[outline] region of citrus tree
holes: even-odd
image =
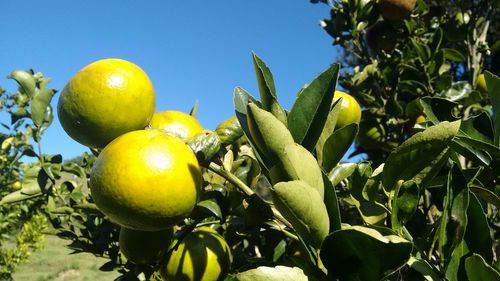
[[[25,168],[16,157],[7,158],[2,167],[24,167],[17,177],[10,169],[5,173],[8,180],[22,179],[21,190],[2,189],[2,215],[15,208],[35,213],[43,220],[33,232],[39,237],[41,232],[72,240],[70,247],[77,252],[89,252],[109,259],[100,270],[116,270],[122,274],[117,280],[346,280],[500,280],[499,265],[497,260],[500,144],[499,113],[500,78],[487,71],[479,76],[490,60],[489,44],[484,38],[478,43],[469,38],[479,31],[485,33],[496,14],[489,11],[498,7],[474,0],[465,30],[472,33],[467,40],[448,42],[443,31],[455,5],[401,0],[359,1],[330,1],[332,18],[322,24],[347,54],[344,67],[334,63],[299,91],[291,109],[284,109],[279,101],[271,70],[257,55],[252,54],[259,90],[257,97],[236,86],[233,95],[235,115],[225,120],[213,131],[203,129],[196,120],[196,105],[189,114],[173,111],[154,113],[154,91],[146,73],[133,63],[115,59],[97,61],[85,67],[70,80],[59,96],[58,115],[65,130],[73,139],[89,147],[92,152],[72,161],[63,161],[59,155],[46,155],[31,146],[29,138],[38,144],[51,119],[50,101],[55,92],[46,90],[46,81],[29,71],[13,77],[20,85],[17,95],[25,95],[20,117],[11,121],[17,132],[25,121],[28,137],[11,151],[37,158]],[[368,160],[356,163],[343,162],[354,143],[358,153],[366,153]],[[12,217],[6,238],[13,237],[26,219]],[[14,117],[18,112],[10,101],[1,105]],[[23,239],[18,245],[31,248],[35,239]],[[467,54],[461,46],[479,46]],[[392,30],[381,35],[373,32],[387,28]],[[336,89],[338,81],[349,94]],[[435,7],[444,9],[441,13],[433,14]],[[2,262],[9,255],[1,251]]]

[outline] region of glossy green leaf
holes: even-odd
[[[259,105],[259,102],[245,90],[239,87],[235,87],[233,95],[233,100],[235,111],[236,116],[241,127],[247,139],[254,149],[254,153],[259,160],[264,166],[264,168],[271,168],[267,166],[269,162],[265,155],[263,155],[262,151],[259,151],[251,135],[247,122],[247,106],[249,102],[255,103],[255,104]]]
[[[456,62],[461,62],[465,60],[465,56],[459,51],[454,49],[449,48],[445,48],[444,51],[444,55],[446,59]]]
[[[322,198],[316,190],[303,181],[278,182],[271,190],[271,192],[275,206],[282,215],[286,219],[290,222],[295,230],[302,239],[313,246],[319,248],[322,242],[329,232],[329,219],[327,210]]]
[[[489,263],[493,262],[493,243],[492,239],[490,235],[490,229],[486,215],[481,204],[477,198],[473,193],[470,193],[470,197],[469,204],[467,211],[467,228],[464,239],[466,241],[469,251],[475,253],[479,254]]]
[[[219,218],[223,218],[223,215],[220,207],[215,200],[211,199],[207,199],[209,200],[204,200],[197,203],[196,208],[201,208],[205,209],[214,215]]]
[[[391,219],[392,227],[395,230],[399,232],[402,228],[410,219],[413,215],[417,209],[419,204],[420,194],[419,187],[412,181],[408,181],[396,187],[393,198]]]
[[[484,112],[479,115],[462,121],[460,130],[457,136],[452,143],[452,149],[465,157],[478,163],[481,163],[485,165],[490,165],[491,161],[495,159],[500,159],[500,148],[493,144],[493,130],[490,117]]]
[[[437,174],[448,158],[448,145],[458,132],[460,124],[460,120],[455,122],[442,122],[425,130],[425,131],[417,133],[391,152],[387,159],[382,176],[382,181],[384,188],[388,191],[394,190],[398,181],[401,180],[405,181],[412,180],[419,186],[423,187]]]
[[[350,178],[349,185],[349,189],[350,193],[356,200],[360,201],[364,201],[365,199],[363,195],[363,190],[365,186],[372,174],[372,168],[370,162],[361,162],[357,164],[357,167],[352,174]]]
[[[493,192],[487,189],[477,186],[470,186],[470,190],[476,194],[477,196],[496,207],[496,208],[500,208],[500,197]]]
[[[334,64],[315,79],[305,88],[297,98],[288,116],[288,127],[295,141],[305,147],[310,151],[314,149],[319,138],[322,132],[328,116],[332,103],[340,66],[338,64]]]
[[[495,145],[500,147],[500,78],[488,71],[484,72],[487,87],[490,100],[493,110],[493,121],[495,136],[494,141]]]
[[[341,229],[341,217],[340,210],[335,188],[332,184],[327,176],[323,173],[323,179],[325,191],[324,192],[324,203],[326,207],[330,223],[330,232],[336,231]]]
[[[261,59],[254,53],[252,53],[252,56],[256,73],[260,94],[262,106],[263,109],[270,112],[279,120],[286,125],[287,121],[286,113],[278,102],[276,92],[274,81],[271,71],[262,59]]]
[[[229,144],[234,142],[241,137],[244,133],[242,128],[236,116],[233,116],[229,118],[220,123],[217,127],[215,131],[219,136],[222,142],[226,144]]]
[[[436,124],[443,121],[453,121],[457,119],[453,115],[452,111],[457,105],[457,103],[448,100],[443,98],[429,97],[425,97],[420,100],[420,106],[422,106],[423,112],[428,120]]]
[[[322,166],[325,171],[329,171],[335,167],[339,162],[351,146],[358,132],[359,124],[353,123],[339,129],[333,132],[331,136],[327,139],[323,147],[323,155]]]
[[[320,254],[321,260],[331,275],[342,280],[350,280],[379,281],[393,273],[406,264],[410,257],[413,246],[412,243],[396,235],[390,235],[384,236],[376,230],[361,226],[352,226],[341,230],[335,231],[328,236],[323,243]]]
[[[33,97],[35,93],[36,87],[36,81],[34,76],[33,75],[32,71],[13,70],[8,77],[8,78],[13,79],[18,83],[20,88],[19,90],[24,94],[30,97]]]
[[[233,280],[236,281],[292,281],[306,281],[310,280],[299,267],[290,267],[282,266],[270,267],[260,266],[260,267],[242,272],[238,273]]]
[[[467,275],[469,281],[500,281],[500,273],[493,268],[485,262],[483,258],[480,255],[474,254],[465,260],[465,267]]]
[[[465,234],[468,220],[467,215],[467,209],[469,205],[469,193],[467,181],[457,166],[455,164],[448,175],[446,196],[444,200],[443,212],[439,229],[439,249],[441,256],[446,257],[450,256],[455,248],[461,243]]]
[[[412,269],[418,272],[422,276],[423,280],[430,281],[440,281],[442,280],[439,275],[437,271],[426,261],[422,259],[414,258],[416,257],[411,257],[407,263],[408,266]],[[418,280],[422,280],[420,279],[415,279]]]
[[[331,108],[329,113],[324,127],[318,140],[316,147],[316,155],[319,163],[323,163],[323,152],[325,143],[329,137],[333,134],[338,117],[341,107],[341,99],[337,99],[339,100],[335,101]]]
[[[199,162],[203,163],[208,161],[218,153],[221,148],[221,141],[217,133],[210,131],[205,130],[191,138],[187,143],[187,144],[195,154]]]
[[[328,177],[332,183],[333,186],[335,186],[340,183],[340,182],[353,174],[357,167],[357,164],[353,163],[345,163],[337,165],[335,168],[332,169],[328,175]]]

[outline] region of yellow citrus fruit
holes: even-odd
[[[424,115],[419,115],[415,120],[415,122],[416,124],[425,122],[426,120],[426,119]]]
[[[378,2],[380,12],[385,20],[395,21],[399,21],[405,19],[412,12],[416,5],[416,0],[379,0],[379,4]]]
[[[169,246],[173,236],[173,228],[160,231],[145,231],[129,229],[121,226],[119,237],[119,242],[120,250],[128,260],[135,262],[137,264],[150,264],[159,262],[165,253]]]
[[[201,174],[198,162],[193,152],[182,140],[158,130],[139,130],[124,134],[113,141],[102,150],[95,162],[90,173],[90,185],[92,197],[100,210],[113,221],[125,227],[138,230],[155,231],[169,228],[189,215],[197,202],[201,186]]]
[[[361,119],[361,109],[359,103],[350,95],[341,91],[336,90],[334,96],[334,102],[341,98],[342,98],[339,115],[337,121],[335,128],[340,128],[353,123],[359,123]]]
[[[160,274],[165,281],[213,281],[222,280],[229,270],[232,258],[230,248],[225,240],[213,230],[207,227],[203,227],[189,234],[182,240],[177,249],[171,249],[170,253],[160,267]],[[171,244],[176,246],[176,240]]]
[[[117,137],[127,132],[144,128],[149,122],[154,112],[155,102],[154,90],[151,81],[143,70],[133,63],[119,59],[103,59],[90,64],[85,67],[72,77],[62,91],[58,103],[58,116],[64,130],[75,140],[84,145],[95,148],[101,148]]]
[[[154,129],[159,129],[185,140],[189,139],[200,133],[203,129],[202,125],[192,116],[188,114],[178,111],[162,111],[154,113],[154,114],[150,122],[150,127]]]
[[[488,91],[484,74],[480,74],[478,77],[476,87],[478,91],[482,92],[486,92]]]

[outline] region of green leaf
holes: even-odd
[[[483,112],[478,115],[471,117],[465,120],[462,120],[459,133],[458,135],[474,139],[489,144],[494,144],[493,140],[494,136],[491,120],[489,116],[486,112]]]
[[[448,100],[443,98],[423,97],[425,98],[420,99],[420,104],[426,117],[426,119],[436,124],[443,121],[452,121],[456,120],[451,111],[457,106],[457,103]]]
[[[357,164],[357,169],[352,173],[351,178],[349,182],[349,189],[350,193],[356,200],[361,201],[365,201],[363,194],[363,190],[371,175],[372,175],[372,170],[370,162],[361,162]]]
[[[449,48],[445,48],[443,49],[445,58],[449,60],[457,62],[461,62],[465,60],[465,56],[459,51],[454,49]]]
[[[328,231],[332,232],[341,229],[341,219],[340,210],[335,188],[332,184],[327,176],[323,173],[323,179],[325,191],[324,192],[324,203],[326,207],[328,213],[330,230]]]
[[[235,87],[233,95],[233,101],[235,109],[235,113],[239,123],[243,131],[249,142],[252,146],[254,148],[254,152],[259,161],[263,164],[265,168],[270,168],[265,165],[270,161],[261,153],[256,146],[255,142],[252,137],[247,123],[247,106],[250,101],[258,105],[259,105],[259,102],[245,90],[239,87]]]
[[[261,108],[254,103],[249,103],[247,106],[247,125],[254,143],[258,149],[270,162],[271,167],[278,162],[278,159],[282,153],[283,149],[289,144],[294,144],[294,140],[290,132],[283,123],[282,123],[273,115],[269,112]]]
[[[285,240],[281,240],[275,247],[273,253],[273,262],[277,262],[285,253],[286,247],[287,244]]]
[[[472,193],[470,193],[470,197],[469,204],[467,211],[467,228],[464,239],[467,243],[470,252],[479,254],[489,263],[493,262],[493,243],[492,239],[490,235],[490,229],[486,215],[479,201],[476,196]]]
[[[316,152],[317,158],[319,163],[323,163],[323,153],[324,145],[328,138],[331,136],[335,129],[335,127],[341,107],[341,103],[342,99],[337,99],[334,103],[331,108],[326,121],[325,125],[316,145]]]
[[[292,143],[285,146],[279,156],[279,162],[270,170],[270,176],[272,184],[284,181],[301,180],[305,182],[316,190],[323,200],[324,194],[324,186],[322,176],[322,171],[313,155],[301,145],[294,143]]]
[[[260,266],[260,267],[242,272],[237,274],[234,280],[241,281],[292,281],[306,281],[310,280],[299,267],[290,267],[282,266],[270,267]]]
[[[331,275],[342,280],[351,280],[378,281],[392,274],[404,265],[409,260],[413,246],[412,243],[396,235],[390,235],[384,236],[376,230],[370,228],[359,226],[352,226],[334,232],[327,236],[322,246],[320,253],[321,260]]]
[[[500,281],[500,273],[487,264],[481,256],[476,254],[471,255],[473,256],[468,257],[465,261],[465,267],[467,275],[470,281]]]
[[[468,220],[467,215],[467,209],[469,205],[469,193],[467,181],[457,166],[455,164],[448,174],[447,187],[447,192],[444,201],[443,211],[441,219],[441,223],[439,229],[439,250],[442,257],[447,257],[451,255],[455,247],[459,245],[464,237],[466,230]]]
[[[197,203],[196,207],[199,208],[203,208],[207,210],[214,215],[219,218],[223,218],[223,215],[220,207],[214,199],[207,199],[209,200],[204,200]]]
[[[314,149],[322,132],[328,116],[332,103],[340,66],[335,64],[321,74],[306,87],[297,98],[288,116],[288,127],[295,141],[305,147],[310,151]]]
[[[198,100],[196,100],[193,106],[190,111],[189,115],[190,115],[194,117],[196,117],[196,116],[198,112],[199,103]]]
[[[41,127],[46,115],[47,107],[48,107],[50,103],[52,98],[56,92],[55,90],[42,90],[38,92],[37,93],[34,97],[31,104],[31,117],[34,123],[37,127]]]
[[[359,213],[364,222],[369,225],[380,225],[386,219],[387,215],[387,210],[380,204],[376,202],[368,201],[358,201],[354,199],[354,202]]]
[[[493,121],[495,136],[494,141],[495,145],[500,147],[500,78],[488,71],[484,72],[488,92],[493,110]]]
[[[15,70],[6,78],[13,79],[18,83],[20,88],[19,90],[24,94],[30,97],[33,97],[35,93],[36,87],[36,81],[34,76],[33,75],[32,71]]]
[[[400,185],[395,189],[392,206],[392,211],[391,218],[392,228],[397,231],[401,231],[402,227],[407,223],[416,211],[418,207],[420,196],[419,188],[413,181],[409,181]]]
[[[439,277],[439,275],[436,271],[428,262],[423,259],[419,259],[414,257],[411,257],[407,263],[408,266],[412,269],[416,271],[421,274],[421,275],[424,279],[422,280],[431,281],[439,281],[443,280]]]
[[[411,137],[391,152],[387,159],[382,176],[382,181],[384,188],[388,191],[392,191],[396,187],[396,183],[400,180],[406,181],[413,180],[418,186],[423,187],[437,174],[448,158],[448,145],[458,132],[460,124],[460,120],[455,122],[443,122],[429,128],[422,132],[417,133]]]
[[[241,137],[244,133],[240,124],[236,116],[231,116],[233,117],[228,118],[218,125],[215,131],[219,136],[222,142],[226,144],[229,144],[234,142]]]
[[[28,193],[23,193],[23,191],[19,190],[8,194],[1,198],[0,202],[0,206],[7,204],[10,204],[22,201],[36,197],[40,196],[43,194],[40,189],[38,192],[34,192],[33,190]]]
[[[323,147],[323,159],[322,166],[325,171],[329,171],[335,167],[345,154],[351,146],[357,134],[359,129],[359,124],[353,123],[339,129],[333,132],[331,136],[327,139]]]
[[[329,219],[327,210],[322,198],[316,190],[303,181],[278,182],[271,190],[274,204],[283,217],[289,221],[299,236],[305,241],[318,249],[329,231]]]
[[[263,109],[270,112],[279,120],[286,125],[287,121],[286,113],[278,102],[275,87],[274,80],[271,72],[267,65],[254,53],[252,53],[252,56],[256,73],[258,83],[262,106]]]
[[[202,163],[209,161],[210,159],[218,153],[221,148],[221,141],[217,133],[210,131],[203,131],[188,140],[187,144],[195,154],[199,162]]]
[[[332,169],[328,175],[329,180],[331,181],[333,186],[335,186],[340,183],[340,182],[353,174],[357,167],[357,163],[344,163],[338,165],[334,168]]]
[[[493,130],[490,118],[484,111],[483,113],[468,119],[462,121],[461,128],[457,137],[453,141],[452,146],[455,151],[469,159],[488,166],[493,159],[500,159],[500,148],[493,144]]]
[[[487,189],[477,186],[470,186],[470,190],[473,192],[482,199],[496,207],[500,209],[500,198],[493,192]]]

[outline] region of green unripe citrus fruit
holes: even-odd
[[[232,257],[230,248],[225,240],[218,233],[211,229],[206,227],[202,227],[187,235],[181,242],[176,249],[169,249],[170,252],[160,267],[160,273],[164,281],[214,281],[223,280],[230,268]],[[172,247],[176,245],[178,241],[173,241]]]
[[[144,71],[133,63],[119,59],[103,59],[87,65],[71,78],[62,91],[58,103],[58,116],[64,130],[75,140],[84,145],[95,148],[101,148],[117,137],[127,132],[142,129],[147,126],[154,112],[155,102],[154,90],[150,80]]]
[[[360,146],[366,149],[375,149],[380,148],[381,144],[383,144],[386,138],[386,132],[384,127],[379,120],[375,119],[367,119],[360,123],[359,133],[356,138]]]
[[[90,175],[90,185],[92,197],[100,210],[113,221],[128,228],[147,231],[155,231],[169,228],[182,220],[190,214],[197,202],[201,187],[201,174],[197,158],[189,147],[180,139],[159,130],[140,130],[127,133],[114,140],[101,151],[92,168]]]

